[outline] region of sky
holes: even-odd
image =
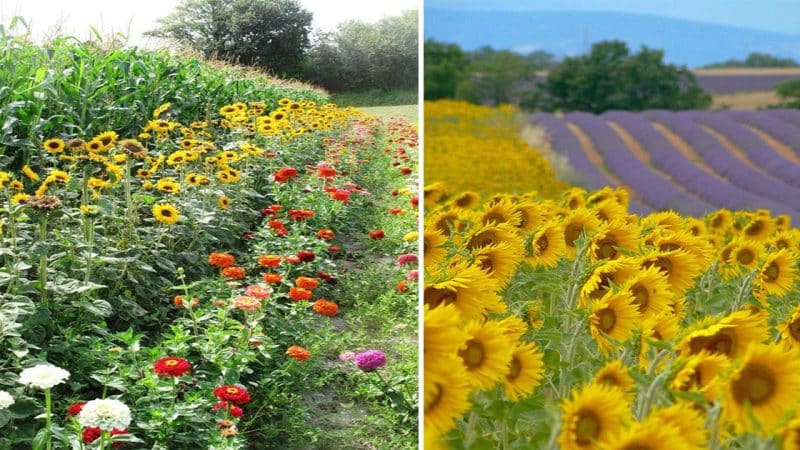
[[[34,38],[38,39],[55,34],[72,35],[84,40],[91,36],[90,26],[94,26],[104,35],[109,35],[117,32],[130,33],[129,43],[133,45],[146,46],[153,46],[156,41],[142,36],[143,33],[155,27],[158,19],[172,13],[179,0],[139,0],[131,1],[109,0],[79,0],[75,1],[53,0],[0,0],[0,23],[7,25],[13,16],[21,16],[27,20],[32,28]],[[418,0],[299,0],[302,6],[313,13],[314,17],[312,28],[324,31],[334,30],[339,23],[351,19],[373,22],[383,17],[396,15],[405,10],[418,8]]]
[[[508,10],[536,10],[559,11],[569,10],[626,12],[648,14],[770,31],[795,34],[800,34],[800,0],[424,0],[425,8]]]

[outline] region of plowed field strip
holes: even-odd
[[[718,141],[736,158],[753,169],[770,178],[774,178],[771,174],[751,160],[745,152],[733,142],[724,135],[709,126],[700,124],[701,127]]]
[[[681,183],[676,180],[668,173],[662,171],[652,164],[649,153],[623,126],[613,121],[607,121],[607,123],[617,134],[620,138],[631,151],[634,156],[645,164],[656,173],[660,175],[672,184],[679,190],[685,193],[689,196],[701,202],[707,202],[695,193],[685,188]]]
[[[750,125],[741,124],[753,132],[757,135],[780,155],[796,164],[800,164],[800,157],[787,145],[760,129]]]
[[[582,149],[588,158],[612,183],[625,188],[628,192],[631,198],[635,199],[649,207],[653,208],[649,203],[645,201],[638,195],[637,191],[621,181],[618,177],[608,170],[604,162],[603,158],[587,135],[583,131],[579,126],[571,122],[565,121],[565,123],[568,128],[578,140]]]
[[[651,122],[652,126],[662,133],[678,152],[682,154],[685,158],[704,171],[718,179],[728,182],[728,181],[716,173],[689,144],[669,128],[661,123],[653,121]]]

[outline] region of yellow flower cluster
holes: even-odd
[[[792,443],[800,433],[800,314],[798,282],[799,229],[791,228],[789,216],[772,217],[768,211],[736,212],[721,209],[701,219],[684,217],[668,210],[641,217],[628,213],[628,194],[624,190],[607,188],[594,192],[572,187],[555,200],[532,194],[500,194],[481,204],[473,192],[450,196],[440,192],[429,200],[424,226],[425,448],[461,447],[465,435],[503,442],[516,439],[519,448],[544,448],[549,438],[563,449],[701,449],[713,441],[718,445],[752,449],[760,441],[783,438]],[[523,413],[514,404],[529,398],[530,417],[547,417],[547,412],[560,410],[559,416],[527,429],[502,428],[490,438],[486,436],[493,425],[481,426],[481,415],[506,408],[494,418]],[[468,423],[458,421],[471,410]]]
[[[489,195],[500,192],[521,193],[535,190],[545,197],[552,197],[566,186],[554,178],[554,173],[549,163],[523,140],[518,137],[519,131],[514,121],[518,111],[509,105],[495,108],[470,104],[462,101],[442,100],[425,103],[425,169],[426,183],[436,188],[436,182],[454,192],[472,190],[481,195]]]

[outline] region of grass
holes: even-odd
[[[418,104],[418,91],[409,89],[385,90],[373,89],[373,90],[357,92],[340,92],[331,94],[331,101],[341,106],[354,106],[363,107],[378,106],[399,105]]]
[[[395,117],[402,117],[411,123],[418,124],[419,109],[419,105],[415,104],[407,104],[409,105],[385,106],[364,107],[358,108],[366,113],[384,119]]]
[[[740,110],[756,110],[766,108],[781,103],[781,99],[775,91],[756,91],[752,92],[742,92],[731,94],[720,94],[712,96],[712,109],[717,110],[723,109]]]

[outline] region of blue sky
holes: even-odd
[[[424,0],[425,8],[504,10],[540,10],[555,11],[572,10],[595,11],[611,11],[649,14],[682,19],[794,34],[800,34],[800,0],[619,0],[441,0]]]

